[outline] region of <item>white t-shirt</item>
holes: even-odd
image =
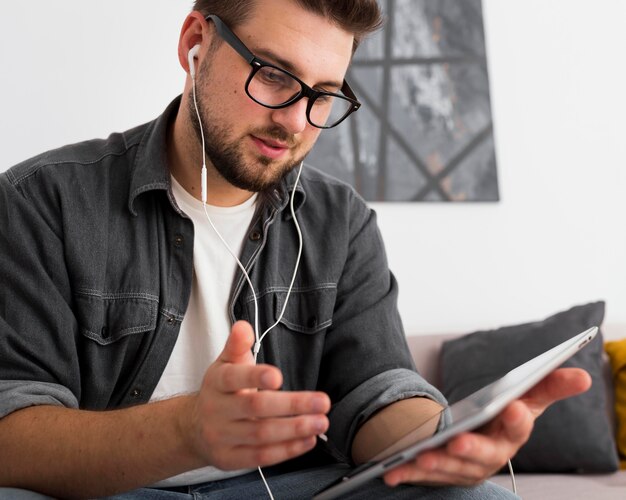
[[[193,222],[195,235],[194,239],[192,288],[189,304],[183,320],[178,338],[168,363],[152,396],[151,401],[166,399],[177,395],[193,393],[199,390],[205,371],[221,352],[229,335],[231,326],[228,311],[229,294],[238,264],[217,235],[207,219],[202,202],[194,198],[171,176],[173,194],[179,207]],[[232,207],[219,207],[207,205],[207,211],[214,224],[235,255],[239,257],[244,239],[255,211],[256,194],[242,204]],[[223,471],[213,467],[206,467],[169,478],[154,485],[162,487],[180,486],[221,479],[245,473],[250,470]]]

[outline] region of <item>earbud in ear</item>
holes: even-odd
[[[188,59],[190,74],[192,78],[195,78],[195,62],[194,60],[201,47],[200,44],[196,44],[195,46],[190,49],[188,55]]]

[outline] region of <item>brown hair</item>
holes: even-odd
[[[354,34],[353,52],[357,48],[360,42],[364,37],[380,28],[383,23],[382,13],[376,0],[292,0],[305,10],[325,17],[347,32]],[[214,14],[221,18],[232,29],[248,20],[253,7],[258,0],[195,0],[193,9],[199,11],[204,15]]]

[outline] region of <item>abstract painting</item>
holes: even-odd
[[[346,78],[363,105],[360,110],[334,129],[324,130],[306,162],[351,184],[367,201],[407,201],[442,202],[499,201],[499,194],[481,0],[378,0],[387,17],[384,28],[364,41],[357,51]]]

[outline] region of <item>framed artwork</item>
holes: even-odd
[[[499,200],[499,194],[481,0],[379,0],[387,19],[383,29],[365,40],[358,49],[346,78],[363,105],[360,110],[334,129],[324,130],[306,162],[353,185],[367,201],[494,202]]]

